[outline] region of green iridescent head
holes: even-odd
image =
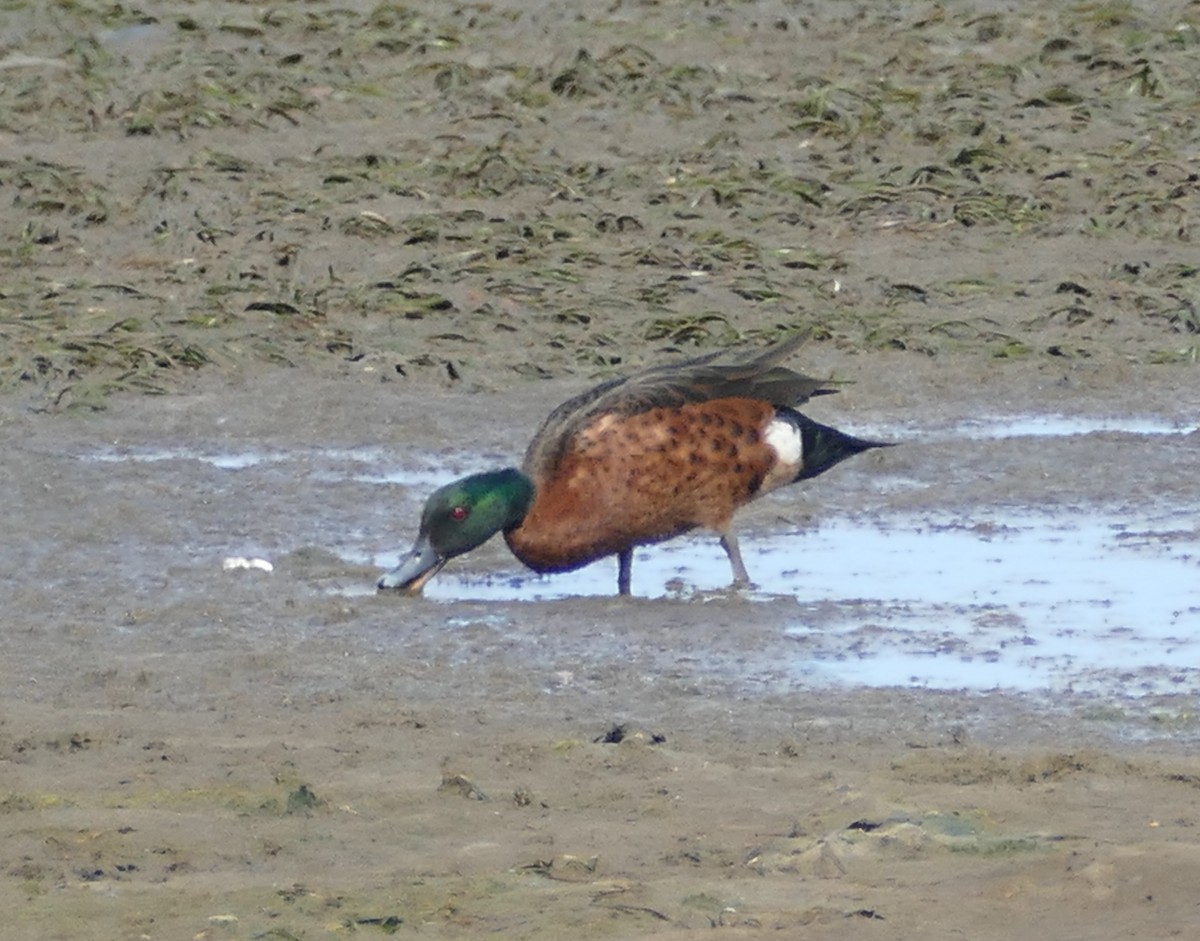
[[[515,527],[524,518],[534,497],[534,486],[527,476],[514,468],[502,470],[468,476],[438,489],[429,498],[423,510],[418,536],[412,550],[403,557],[399,565],[379,580],[377,588],[407,591],[416,595],[448,560],[476,548],[497,533]]]

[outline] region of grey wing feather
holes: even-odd
[[[603,414],[634,415],[656,407],[671,407],[729,397],[750,397],[781,406],[797,405],[816,395],[834,392],[826,383],[778,365],[807,341],[809,334],[806,330],[755,355],[730,358],[728,351],[721,350],[685,361],[654,366],[628,376],[603,383],[566,401],[550,414],[528,448],[524,462],[525,470],[536,480],[553,469],[574,434]]]

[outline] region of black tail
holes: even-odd
[[[820,424],[792,409],[782,408],[777,410],[777,415],[786,418],[797,426],[801,432],[802,454],[802,468],[793,480],[798,481],[819,475],[844,460],[869,449],[892,446],[891,443],[868,441],[851,436],[831,427]]]

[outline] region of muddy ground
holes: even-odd
[[[628,937],[970,937],[1188,937],[1200,919],[1200,769],[1194,662],[1164,662],[1179,691],[1149,693],[1117,671],[1099,692],[818,683],[790,664],[797,613],[816,632],[888,597],[806,583],[802,598],[692,594],[491,602],[374,596],[372,579],[406,542],[433,480],[515,458],[547,409],[589,383],[650,362],[814,328],[797,366],[846,381],[842,394],[813,404],[814,418],[902,442],[747,511],[744,537],[933,514],[985,532],[1012,511],[1168,522],[1142,538],[1196,553],[1200,322],[1195,241],[1200,145],[1195,4],[863,5],[832,3],[291,3],[16,3],[0,6],[0,408],[4,657],[0,658],[0,901],[8,938]],[[958,435],[972,422],[1029,414],[1146,421],[1176,434]],[[517,570],[502,546],[489,546],[458,566],[480,576]],[[1194,593],[1174,621],[1186,649],[1200,615]],[[274,572],[222,570],[229,556],[269,559]],[[1031,644],[1056,630],[1052,617],[1024,625]],[[1021,613],[1020,592],[996,605]]]

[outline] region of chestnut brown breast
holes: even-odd
[[[773,404],[749,398],[728,398],[673,407],[658,407],[633,415],[603,414],[575,434],[547,479],[536,479],[537,497],[522,523],[505,535],[511,549],[522,562],[538,571],[564,570],[639,545],[665,540],[698,526],[724,531],[737,510],[775,482],[778,455],[765,439],[766,428],[776,416]]]

